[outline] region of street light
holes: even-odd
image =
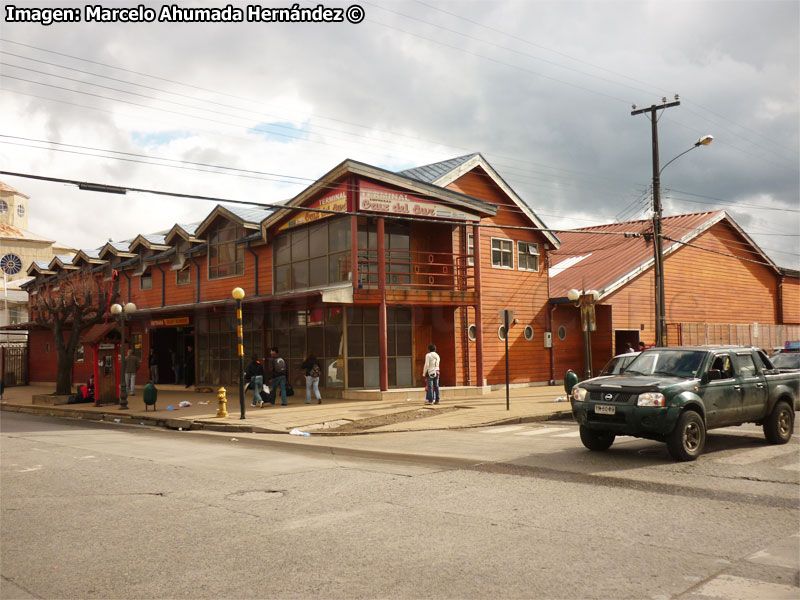
[[[585,371],[586,378],[592,378],[592,372],[591,331],[596,330],[596,321],[595,306],[599,299],[599,292],[595,290],[580,291],[576,289],[570,289],[567,294],[569,300],[573,302],[581,311],[581,317],[582,329],[584,333]]]
[[[682,156],[700,146],[707,146],[714,140],[712,135],[704,135],[691,147],[677,155],[666,163],[662,168],[658,169],[658,150],[654,145],[653,167],[654,171],[653,182],[654,210],[653,220],[654,238],[654,268],[656,299],[656,317],[655,330],[657,347],[663,347],[667,345],[667,339],[665,287],[662,230],[662,211],[660,183],[660,175],[670,164]]]
[[[232,296],[236,301],[237,311],[236,309],[237,325],[238,348],[239,364],[239,388],[240,410],[240,418],[245,419],[244,379],[243,348],[243,333],[242,310],[242,300],[245,295],[243,288],[236,287],[232,291]]]
[[[110,308],[111,314],[119,321],[121,330],[121,348],[122,358],[121,363],[123,372],[122,375],[122,385],[120,391],[120,409],[124,410],[128,409],[127,396],[127,386],[125,380],[125,322],[130,319],[132,314],[136,312],[137,308],[134,303],[130,302],[123,306],[117,303],[113,304]]]

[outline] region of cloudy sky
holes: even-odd
[[[361,23],[86,23],[11,23],[4,3],[0,33],[0,170],[265,203],[286,200],[347,157],[395,171],[480,151],[549,227],[572,228],[648,216],[652,175],[650,123],[645,115],[631,116],[631,105],[646,106],[680,95],[681,106],[661,111],[659,130],[661,166],[709,133],[715,141],[674,161],[661,175],[665,215],[726,209],[780,266],[800,267],[799,48],[800,3],[759,1],[512,2],[411,0],[359,2],[365,13]],[[30,230],[82,249],[203,219],[214,204],[141,194],[122,196],[83,192],[66,185],[0,175],[2,180],[30,196]],[[84,18],[83,4],[37,1],[10,3],[27,9],[77,7]],[[220,2],[178,2],[179,7],[226,7]],[[140,3],[104,1],[103,8],[130,8]],[[291,8],[292,2],[261,5]],[[143,3],[159,12],[163,3]]]

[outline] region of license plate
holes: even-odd
[[[615,413],[616,407],[612,405],[595,405],[594,410],[596,414],[614,415]]]

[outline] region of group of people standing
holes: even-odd
[[[291,387],[287,385],[288,365],[277,347],[272,347],[265,369],[256,354],[252,355],[250,363],[245,372],[245,379],[253,393],[252,407],[262,407],[266,401],[274,405],[280,390],[281,406],[288,406],[287,395],[292,395]],[[305,359],[299,368],[305,372],[306,386],[306,404],[312,404],[312,391],[318,403],[323,403],[319,389],[319,381],[322,371],[321,363],[312,352]],[[268,390],[264,389],[265,378],[269,380]]]
[[[170,350],[171,365],[175,384],[179,384],[182,374],[185,379],[185,387],[188,388],[194,385],[194,378],[195,360],[193,346],[187,345],[182,365],[175,350]],[[123,362],[124,385],[128,396],[135,396],[135,387],[136,375],[141,365],[141,359],[129,348]],[[159,384],[159,373],[158,358],[155,349],[151,348],[148,357],[149,381],[155,384]]]

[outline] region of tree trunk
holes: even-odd
[[[72,383],[71,379],[72,371],[72,357],[69,356],[63,343],[57,345],[57,351],[58,359],[57,366],[56,389],[56,394],[63,395],[68,395],[72,393]]]

